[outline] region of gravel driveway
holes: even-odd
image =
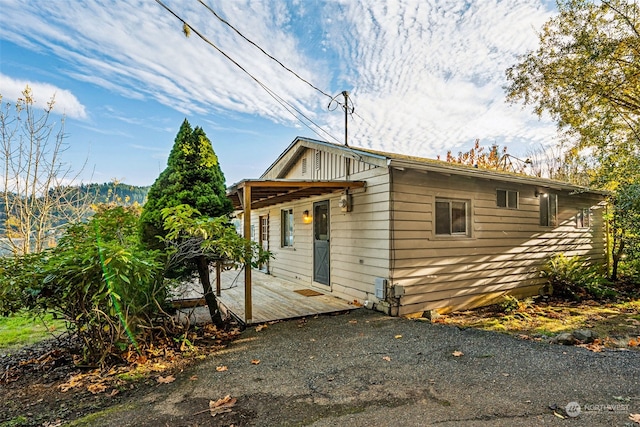
[[[158,385],[153,391],[119,407],[113,408],[87,422],[90,426],[203,426],[207,425],[264,426],[295,425],[328,426],[505,426],[559,425],[586,426],[638,426],[629,420],[629,413],[640,413],[640,351],[621,351],[591,352],[585,349],[521,340],[502,334],[389,317],[363,309],[344,314],[280,322],[258,331],[251,327],[225,350],[176,375],[176,382]],[[210,401],[227,395],[237,398],[233,411],[212,417],[207,409]],[[575,401],[569,412],[578,417],[567,417],[566,406]],[[227,367],[219,373],[215,367]]]

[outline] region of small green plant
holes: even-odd
[[[519,308],[519,301],[516,297],[509,295],[504,295],[503,297],[503,301],[499,304],[501,311],[507,314],[511,313],[518,310]]]
[[[590,265],[588,261],[579,256],[568,257],[561,253],[551,256],[541,271],[541,275],[548,279],[548,283],[545,287],[544,292],[548,294],[552,294],[557,297],[570,300],[579,301],[585,298],[604,299],[614,298],[617,294],[615,290],[610,287],[610,283],[598,266]]]
[[[14,427],[25,426],[29,424],[29,419],[24,416],[20,415],[9,420],[1,423],[0,427]]]

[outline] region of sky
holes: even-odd
[[[243,179],[258,178],[298,135],[344,144],[344,111],[335,101],[345,101],[342,92],[347,90],[354,112],[348,116],[348,143],[352,146],[433,158],[470,149],[478,138],[482,145],[500,144],[514,156],[526,156],[527,151],[556,143],[556,127],[550,120],[541,119],[520,105],[509,105],[505,99],[505,70],[537,45],[537,32],[555,12],[553,1],[523,0],[160,0],[194,29],[186,38],[182,22],[155,0],[0,0],[0,92],[3,104],[13,103],[28,84],[39,107],[55,95],[53,122],[59,126],[63,117],[67,148],[62,157],[85,183],[117,180],[134,185],[151,185],[163,169],[183,119],[203,128],[214,147],[229,186]],[[221,20],[238,29],[244,38]]]

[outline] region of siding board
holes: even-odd
[[[603,262],[605,243],[603,231],[602,212],[597,205],[600,198],[572,195],[567,192],[558,192],[558,209],[561,225],[554,227],[540,227],[539,222],[539,199],[535,197],[534,186],[518,185],[507,188],[501,183],[488,180],[474,180],[435,173],[422,174],[407,170],[394,171],[392,201],[393,210],[392,273],[392,285],[403,287],[404,294],[400,299],[399,313],[437,308],[445,309],[462,301],[470,301],[513,291],[532,292],[544,284],[537,271],[551,255],[560,252],[570,255],[579,254],[590,258],[595,262]],[[437,197],[468,200],[471,207],[471,237],[434,236],[433,203]],[[496,189],[507,189],[519,192],[518,209],[497,208]],[[593,226],[589,229],[576,229],[575,216],[580,207],[591,207]]]

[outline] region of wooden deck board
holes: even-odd
[[[239,318],[249,324],[261,323],[270,321],[287,319],[354,309],[355,307],[346,301],[330,295],[323,295],[306,297],[293,291],[297,289],[303,289],[304,287],[280,278],[275,277],[253,270],[252,275],[253,318],[248,322],[245,318],[244,295],[244,274],[240,273],[234,287],[228,288],[231,283],[237,275],[237,271],[222,272],[222,291],[219,299],[222,304]]]
[[[330,295],[304,296],[293,291],[299,289],[304,289],[304,287],[284,279],[271,276],[256,270],[252,270],[252,282],[253,318],[249,321],[245,318],[244,295],[244,273],[235,270],[221,272],[221,294],[218,298],[220,303],[236,317],[247,324],[254,324],[280,320],[355,309],[356,307],[346,301]],[[197,298],[202,296],[202,291],[199,283],[190,283],[177,299],[186,298]],[[215,288],[215,272],[212,272],[212,283]],[[324,289],[313,288],[321,293]]]

